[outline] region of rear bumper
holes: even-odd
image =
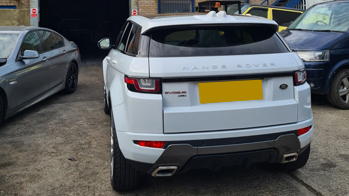
[[[145,172],[150,173],[156,168],[160,166],[178,166],[178,171],[182,172],[188,170],[183,168],[187,164],[189,169],[196,168],[206,168],[208,163],[203,163],[197,167],[198,160],[204,160],[208,157],[213,157],[211,163],[220,167],[219,165],[226,166],[223,164],[234,165],[244,165],[256,162],[279,163],[283,155],[296,152],[301,154],[301,149],[306,147],[309,144],[314,131],[313,127],[305,135],[297,136],[296,131],[298,129],[313,125],[313,120],[309,119],[298,123],[270,127],[250,129],[225,131],[194,133],[178,134],[146,134],[123,132],[117,132],[118,139],[120,148],[125,157],[135,169]],[[144,147],[140,146],[133,141],[167,141],[163,149]],[[227,163],[219,163],[224,160]],[[227,161],[225,159],[231,160]]]
[[[216,171],[223,167],[238,165],[246,167],[253,163],[280,163],[285,154],[296,153],[301,154],[309,145],[309,144],[303,148],[300,147],[300,143],[298,137],[294,134],[289,134],[283,135],[274,140],[246,144],[230,145],[211,147],[194,147],[188,144],[173,144],[169,145],[161,156],[156,162],[155,164],[149,164],[128,160],[132,167],[144,173],[152,174],[157,168],[165,166],[178,166],[177,173],[183,173],[193,169],[202,169],[207,168]]]

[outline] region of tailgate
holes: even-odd
[[[250,55],[254,58],[246,58],[248,56],[229,56],[213,57],[216,59],[215,64],[209,63],[213,60],[207,57],[163,58],[150,58],[150,77],[163,77],[163,101],[164,133],[178,133],[223,130],[241,129],[293,123],[297,122],[297,103],[294,98],[293,79],[292,75],[293,71],[302,66],[293,55],[292,53],[283,54],[261,55]],[[287,85],[286,89],[279,88],[282,85]],[[248,63],[245,59],[250,59]]]

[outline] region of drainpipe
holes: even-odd
[[[30,8],[29,12],[31,12],[31,11],[33,8],[37,9],[37,17],[34,17],[30,16],[30,26],[33,26],[38,27],[39,25],[39,19],[40,15],[39,15],[40,13],[38,0],[30,0]],[[30,14],[32,13],[28,13]]]
[[[138,1],[139,0],[129,0],[129,16],[133,16],[132,15],[133,10],[136,10],[138,16],[139,13],[138,6],[137,7]]]

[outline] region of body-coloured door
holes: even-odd
[[[64,49],[64,42],[63,38],[53,32],[49,31],[40,31],[41,37],[42,35],[42,40],[44,49],[44,53],[48,58],[50,63],[49,76],[49,87],[50,89],[55,87],[62,83],[64,81],[68,64],[68,62],[66,56],[66,52]]]
[[[33,31],[28,33],[23,40],[20,50],[20,55],[24,55],[24,50],[33,50],[39,52],[39,58],[31,59],[25,59],[20,61],[16,64],[20,67],[16,73],[17,77],[17,88],[18,86],[17,101],[18,105],[21,105],[36,98],[48,90],[49,88],[48,84],[49,78],[48,72],[49,68],[49,62],[47,56],[43,53],[43,49],[41,41],[37,32]]]

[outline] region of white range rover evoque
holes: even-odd
[[[206,15],[194,15],[147,18],[140,16],[129,17],[122,29],[114,45],[109,37],[103,39],[97,44],[100,48],[110,50],[109,54],[103,61],[103,71],[105,90],[105,112],[111,115],[111,182],[115,191],[135,189],[139,181],[140,173],[147,173],[155,177],[171,176],[191,169],[208,168],[216,171],[223,167],[235,165],[246,166],[252,163],[277,163],[280,167],[289,171],[303,167],[309,158],[311,138],[314,130],[312,113],[310,88],[306,82],[306,74],[302,60],[290,50],[278,33],[277,22],[257,17],[237,15],[227,16],[225,12],[211,12]]]

